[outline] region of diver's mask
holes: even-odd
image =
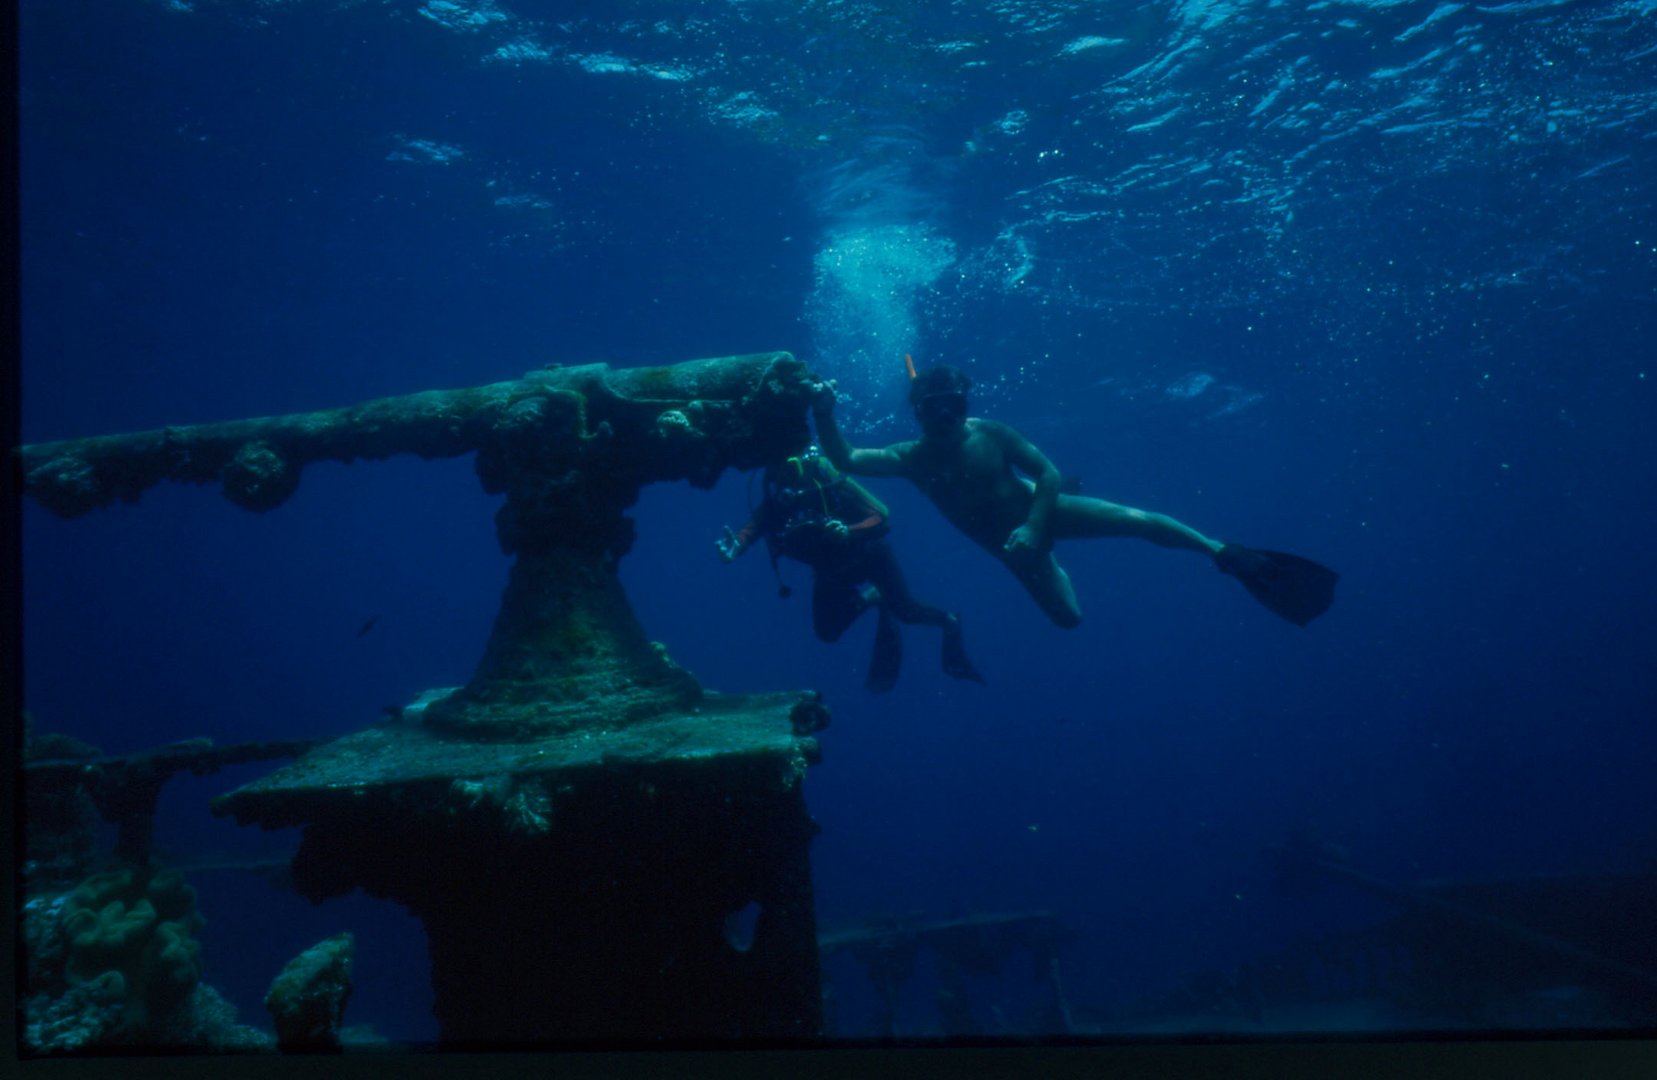
[[[965,421],[967,414],[967,395],[960,391],[944,391],[925,395],[915,405],[915,414],[922,427],[928,431],[946,432],[958,426]]]
[[[799,505],[816,492],[815,469],[821,450],[812,444],[798,455],[787,457],[778,470],[774,499],[788,509]]]

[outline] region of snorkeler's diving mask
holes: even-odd
[[[959,391],[945,391],[924,395],[915,405],[916,416],[924,425],[959,422],[965,419],[967,411],[966,395]]]

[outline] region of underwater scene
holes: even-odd
[[[1657,1031],[1657,499],[1657,3],[1652,0],[650,0],[23,0],[19,7],[21,651],[18,1046],[23,1056],[569,1046],[694,1046],[1638,1032]]]

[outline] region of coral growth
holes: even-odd
[[[31,1054],[55,1054],[136,1046],[161,1046],[229,1050],[269,1050],[273,1041],[268,1034],[236,1022],[236,1008],[200,979],[199,946],[190,935],[203,923],[195,908],[195,893],[177,873],[127,869],[95,875],[67,894],[32,899],[23,905],[21,927],[25,966],[22,1044]]]
[[[127,1036],[143,1037],[165,1022],[194,989],[200,978],[199,945],[191,935],[204,922],[195,909],[195,891],[175,872],[148,873],[129,869],[94,875],[69,894],[62,908],[62,927],[67,947],[65,973],[70,986],[86,985],[114,972],[123,982],[123,1005],[120,1032]]]

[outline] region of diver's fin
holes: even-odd
[[[942,667],[945,673],[955,678],[984,684],[985,680],[967,656],[964,646],[964,639],[958,618],[951,615],[951,622],[944,627],[942,645]]]
[[[1339,574],[1309,559],[1291,554],[1227,544],[1214,557],[1221,572],[1237,578],[1259,602],[1286,620],[1303,627],[1329,609]]]
[[[868,690],[875,693],[882,693],[890,690],[895,686],[902,663],[902,641],[897,621],[882,605],[878,610],[877,626],[874,645],[865,685]]]

